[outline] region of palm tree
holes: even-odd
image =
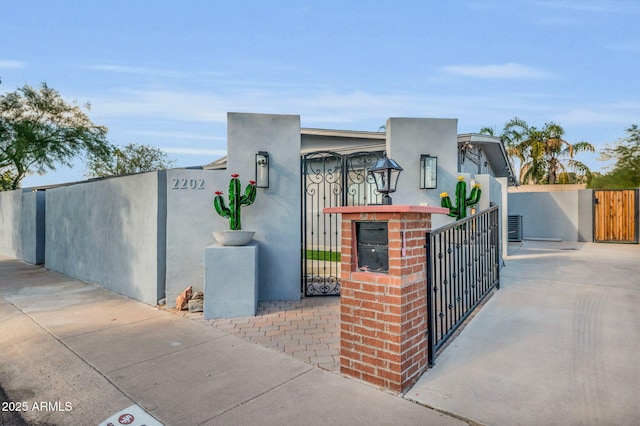
[[[505,124],[501,137],[506,147],[507,153],[512,161],[517,160],[520,167],[519,174],[519,180],[521,184],[532,183],[537,184],[545,181],[549,184],[558,183],[559,177],[568,171],[573,171],[579,174],[590,175],[590,169],[583,163],[573,158],[575,154],[582,151],[595,152],[594,146],[588,142],[582,141],[572,144],[563,139],[565,132],[561,125],[553,122],[546,123],[542,129],[530,126],[523,120],[515,117]],[[487,127],[480,130],[488,133]]]

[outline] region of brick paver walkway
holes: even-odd
[[[184,316],[192,319],[201,321],[228,333],[249,341],[292,356],[303,361],[330,371],[339,371],[340,322],[339,297],[309,297],[297,302],[260,302],[256,316],[227,319],[204,320],[201,313],[179,312]]]

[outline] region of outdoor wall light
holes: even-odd
[[[386,156],[378,160],[372,168],[370,168],[368,172],[375,182],[377,190],[379,193],[383,194],[382,203],[384,205],[391,205],[392,201],[390,195],[388,194],[396,191],[397,182],[400,172],[404,170],[392,159],[390,159]]]
[[[437,188],[437,157],[433,157],[427,154],[423,154],[420,158],[420,189],[432,189]]]
[[[269,188],[269,153],[265,151],[259,151],[256,155],[256,168],[255,175],[256,187],[261,188]]]

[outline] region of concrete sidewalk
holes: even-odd
[[[437,359],[434,368],[427,371],[405,397],[429,406],[450,412],[490,425],[640,425],[640,245],[577,243],[557,243],[528,241],[523,244],[510,243],[509,254],[501,276],[501,287]]]
[[[216,328],[158,309],[48,270],[11,259],[0,258],[0,381],[11,402],[26,408],[22,416],[32,424],[77,425],[96,425],[127,407],[137,404],[165,425],[247,425],[251,424],[362,425],[459,425],[467,423],[256,344],[251,343]]]

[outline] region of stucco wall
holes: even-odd
[[[487,174],[482,175],[476,175],[474,178],[476,182],[480,184],[482,190],[480,200],[478,204],[478,211],[484,210],[496,205],[500,206],[500,212],[499,217],[501,232],[501,252],[504,257],[507,253],[507,211],[508,207],[507,192],[506,188],[508,184],[507,178],[495,178]]]
[[[175,299],[187,286],[192,286],[195,291],[203,291],[204,276],[203,254],[206,247],[216,243],[211,232],[228,228],[225,221],[219,218],[213,207],[214,191],[221,190],[228,196],[229,175],[226,170],[195,170],[173,169],[166,172],[167,182],[166,259],[166,298],[168,307],[175,307]],[[254,207],[249,205],[243,213],[248,214]],[[244,179],[242,184],[247,185],[249,179]]]
[[[578,241],[589,242],[593,242],[593,189],[583,190],[578,191],[578,220],[579,224],[578,231]]]
[[[22,204],[22,190],[15,190],[17,191],[0,192],[0,224],[2,231],[0,234],[0,251],[3,255],[20,259],[22,258],[22,234],[21,230]]]
[[[508,178],[503,177],[494,179],[500,184],[500,194],[501,200],[500,205],[501,210],[500,212],[501,226],[502,234],[501,232],[502,255],[503,257],[507,257],[508,253],[508,191],[507,193],[508,185]]]
[[[44,263],[44,227],[45,193],[18,190],[6,192],[0,192],[0,239],[0,253],[6,256],[13,257],[34,264]]]
[[[164,238],[166,195],[165,185],[166,179],[163,172],[152,172],[142,174],[108,179],[47,190],[46,227],[46,267],[81,280],[98,284],[110,290],[153,305],[163,296],[164,282],[164,270],[158,259],[164,258],[165,244]]]
[[[43,264],[45,261],[45,207],[46,193],[42,191],[34,192],[28,191],[23,193],[22,202],[22,216],[21,220],[22,236],[22,255],[21,259],[29,263],[36,264]]]
[[[295,115],[228,113],[228,173],[239,173],[243,183],[255,177],[255,154],[259,151],[267,151],[270,155],[270,188],[259,188],[255,203],[243,210],[242,224],[244,230],[256,230],[255,239],[259,245],[259,276],[260,284],[259,299],[264,301],[275,300],[299,300],[301,293],[301,216],[300,151],[301,147],[300,124],[300,117]],[[228,229],[228,223],[224,218],[216,217],[216,222],[218,229]]]
[[[388,118],[387,123],[387,139],[386,148],[388,156],[396,161],[403,169],[398,181],[398,190],[392,194],[393,204],[421,205],[425,203],[431,206],[440,206],[440,199],[439,194],[444,191],[452,192],[457,181],[457,119],[415,118]],[[420,154],[427,154],[438,157],[437,189],[419,189]],[[454,220],[446,215],[433,215],[432,222],[434,228],[450,223]]]
[[[523,235],[525,239],[545,238],[558,239],[565,241],[592,241],[592,221],[591,190],[578,191],[574,190],[571,191],[539,192],[512,192],[508,194],[509,203],[508,207],[509,215],[523,215]]]

